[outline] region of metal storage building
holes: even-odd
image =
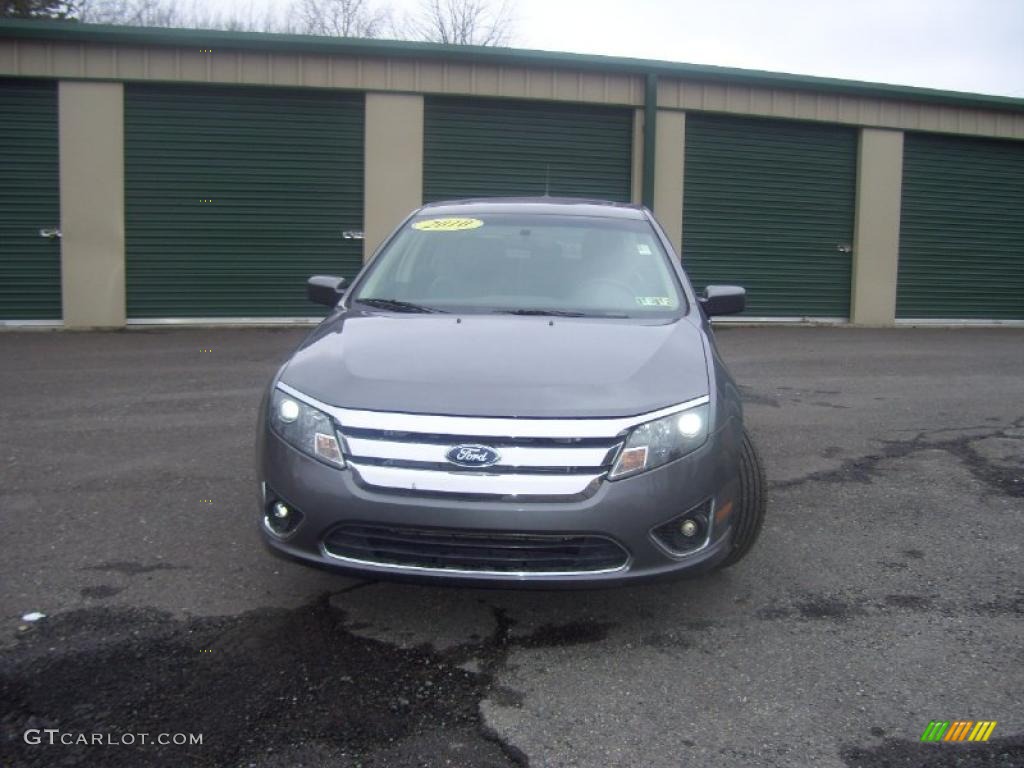
[[[301,318],[313,313],[303,297],[304,278],[315,271],[351,275],[409,210],[426,201],[465,196],[549,194],[641,201],[653,209],[677,246],[696,285],[734,281],[749,288],[749,319],[807,319],[875,325],[903,322],[1024,322],[1024,100],[693,65],[504,49],[258,34],[112,27],[7,20],[0,23],[0,322],[113,328],[135,323]]]

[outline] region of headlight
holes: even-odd
[[[275,388],[271,400],[269,417],[273,429],[287,442],[297,449],[308,455],[337,467],[344,467],[345,464],[332,420],[327,414]]]
[[[636,426],[630,434],[609,477],[613,480],[633,475],[662,465],[696,450],[707,440],[708,431],[709,405],[705,404]]]

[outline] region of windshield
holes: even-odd
[[[425,214],[412,219],[378,257],[353,299],[358,302],[396,311],[467,311],[623,317],[677,315],[683,302],[681,289],[663,248],[649,221],[560,215],[486,214],[464,217]]]

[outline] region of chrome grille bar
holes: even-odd
[[[278,389],[330,415],[336,423],[348,465],[363,486],[397,491],[486,497],[549,498],[587,497],[597,489],[597,482],[608,472],[628,432],[633,426],[709,402],[707,395],[652,412],[628,417],[581,419],[503,418],[429,415],[371,411],[341,408],[323,403],[279,382]],[[457,446],[474,445],[488,446],[499,458],[490,466],[449,468],[448,453]]]
[[[396,490],[487,496],[530,496],[551,497],[584,495],[590,489],[590,485],[604,475],[604,469],[597,473],[583,474],[561,474],[555,475],[533,474],[495,473],[483,470],[470,472],[451,472],[370,465],[351,461],[347,464],[365,485]]]
[[[501,459],[491,467],[530,467],[543,468],[566,467],[601,467],[608,461],[609,453],[616,445],[593,448],[558,448],[515,446],[502,447],[498,449]],[[346,435],[347,454],[354,460],[363,459],[380,459],[443,464],[447,462],[446,454],[454,443],[446,445],[391,441],[351,437]]]

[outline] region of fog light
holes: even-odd
[[[709,499],[656,527],[651,532],[655,540],[672,555],[681,556],[701,550],[710,543],[712,526],[711,503]]]
[[[269,504],[264,519],[265,526],[272,534],[281,537],[291,534],[298,526],[302,520],[302,513],[280,500],[275,500]]]

